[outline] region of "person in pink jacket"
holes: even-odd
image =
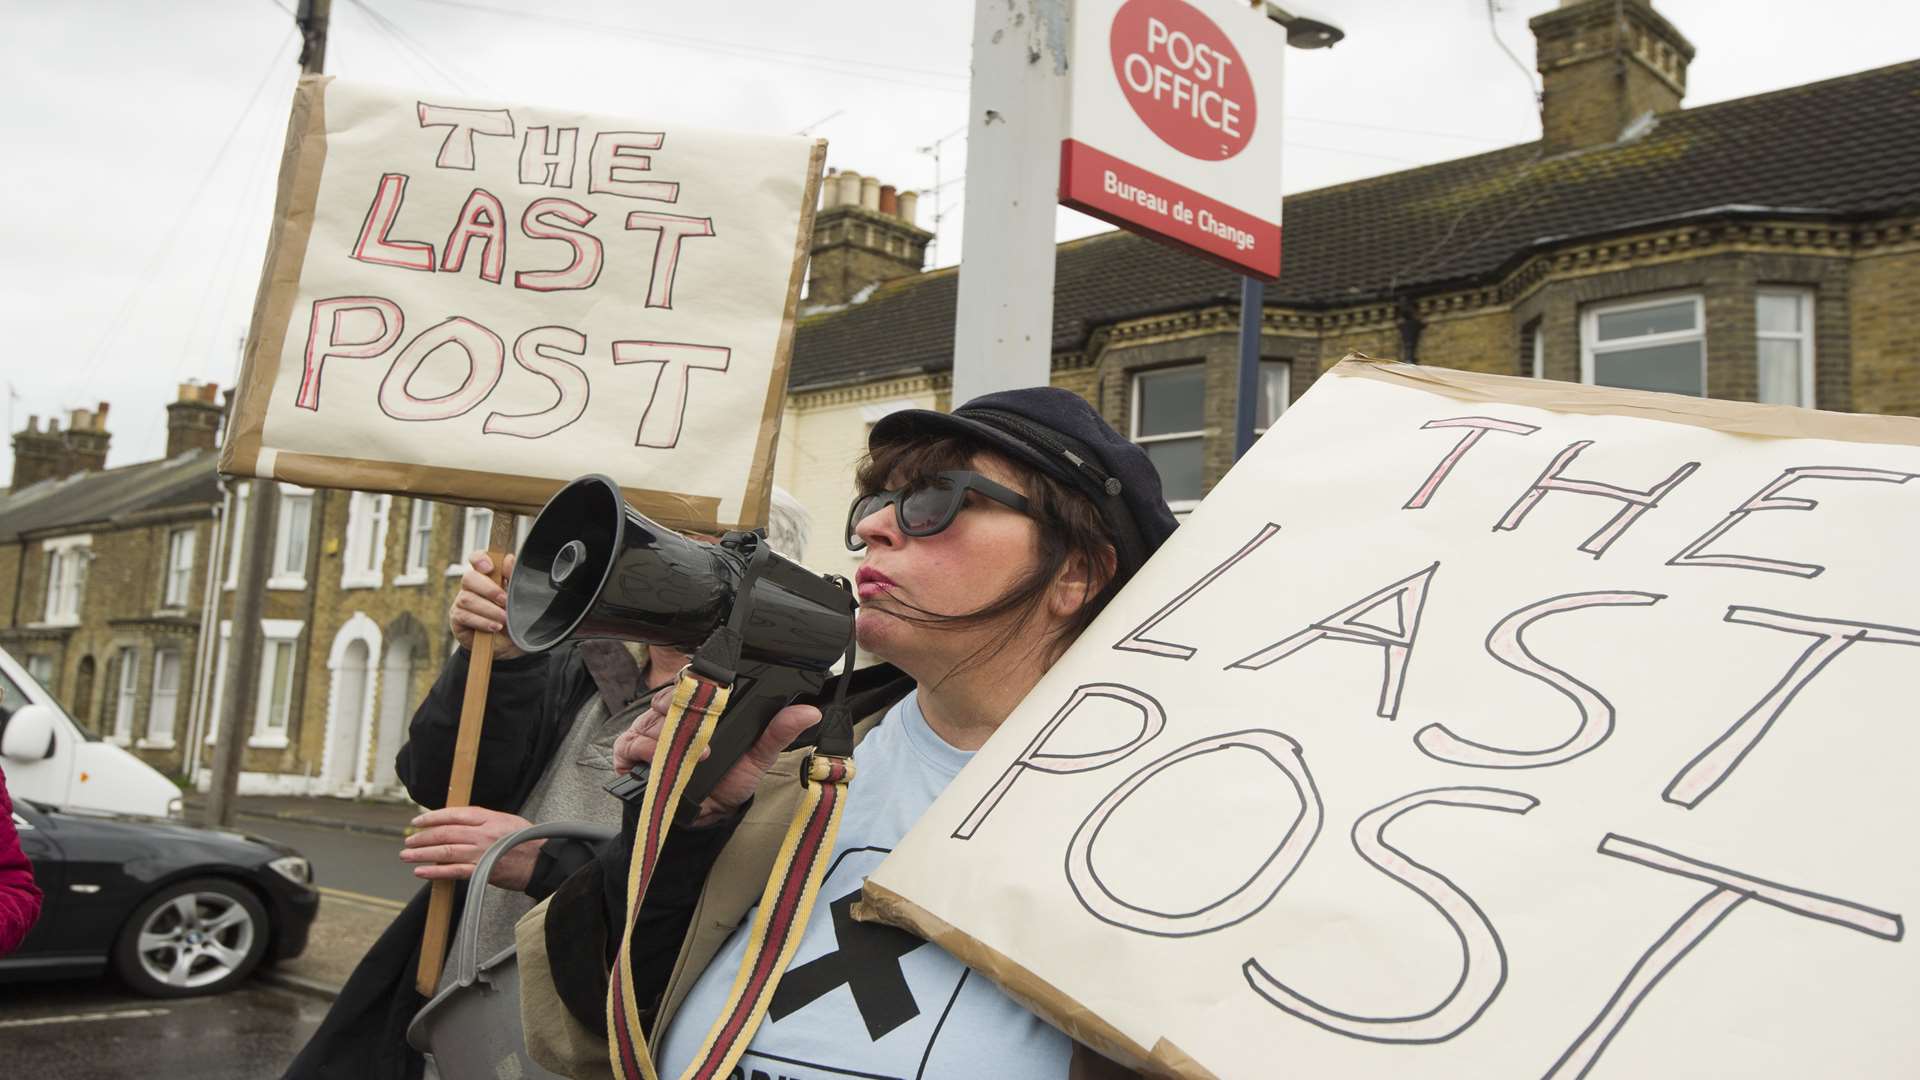
[[[32,868],[22,851],[13,822],[11,800],[6,789],[4,773],[0,773],[0,956],[5,956],[19,946],[35,922],[41,910],[42,893],[35,883]]]

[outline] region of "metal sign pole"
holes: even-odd
[[[1264,299],[1264,282],[1246,275],[1241,280],[1241,305],[1239,336],[1238,396],[1236,410],[1234,456],[1236,461],[1250,449],[1254,441],[1258,407],[1260,366],[1262,355],[1261,340]]]
[[[952,398],[953,406],[994,390],[1048,385],[1051,371],[1056,206],[1061,142],[1066,130],[1070,0],[977,0],[975,10],[963,232],[963,261],[958,282]]]

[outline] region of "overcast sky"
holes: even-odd
[[[9,387],[10,431],[39,415],[110,401],[111,466],[152,459],[165,449],[164,406],[185,378],[231,382],[263,255],[298,46],[288,0],[0,0],[0,251],[0,321],[9,337],[0,366]],[[967,88],[973,5],[962,0],[661,3],[624,0],[335,0],[326,70],[341,77],[430,91],[762,132],[810,131],[830,140],[829,163],[922,192],[921,225],[938,230],[937,263],[958,260],[965,193]],[[1488,0],[1315,0],[1308,6],[1342,20],[1349,38],[1334,50],[1288,52],[1284,192],[1296,192],[1537,139],[1530,18],[1557,5],[1555,0],[1500,0],[1490,22]],[[1920,5],[1906,0],[1658,0],[1657,7],[1697,45],[1686,104],[1717,102],[1916,58],[1920,53]],[[1061,239],[1106,229],[1105,224],[1061,210]],[[11,474],[11,442],[0,447],[0,484]],[[1500,50],[1495,33],[1526,67],[1524,71]]]

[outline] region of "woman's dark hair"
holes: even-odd
[[[948,675],[972,668],[998,655],[1024,632],[1045,601],[1047,590],[1058,573],[1077,557],[1099,586],[1047,643],[1047,662],[1050,666],[1092,622],[1122,584],[1114,570],[1116,546],[1096,507],[1087,497],[1031,467],[970,440],[952,436],[887,444],[870,449],[856,471],[856,486],[863,495],[928,480],[941,471],[972,468],[975,457],[988,455],[1017,479],[1026,496],[1029,514],[1038,524],[1038,559],[1036,567],[1002,596],[973,611],[958,613],[935,612],[915,607],[899,617],[922,625],[958,629],[991,623],[1013,612],[1018,614],[1003,633],[956,666]]]

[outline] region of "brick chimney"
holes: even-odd
[[[856,173],[834,171],[822,179],[820,208],[815,218],[808,283],[808,306],[844,305],[872,285],[921,272],[924,267],[926,248],[934,234],[916,226],[917,193],[896,191],[894,187]]]
[[[109,403],[102,401],[96,410],[72,409],[66,439],[68,462],[66,473],[104,470],[110,439],[106,425]]]
[[[58,418],[49,418],[45,429],[41,430],[39,417],[30,415],[26,429],[13,435],[14,458],[11,488],[17,490],[43,480],[61,478],[81,471],[96,471],[104,467],[110,439],[106,426],[109,404],[101,401],[97,410],[71,409],[68,429],[62,432]]]
[[[1544,139],[1552,151],[1562,151],[1615,142],[1629,125],[1647,114],[1658,115],[1678,110],[1685,91],[1687,67],[1696,53],[1693,45],[1646,0],[1560,0],[1559,8],[1529,20],[1537,41],[1537,66],[1543,78],[1542,126]]]
[[[41,430],[39,416],[30,416],[25,429],[13,435],[12,443],[14,456],[11,488],[16,491],[40,481],[67,475],[65,442],[58,429],[58,420],[50,418],[46,432]]]
[[[223,414],[218,385],[213,383],[201,383],[196,380],[178,385],[176,401],[166,406],[168,438],[165,456],[170,459],[193,450],[211,450],[215,448]]]

